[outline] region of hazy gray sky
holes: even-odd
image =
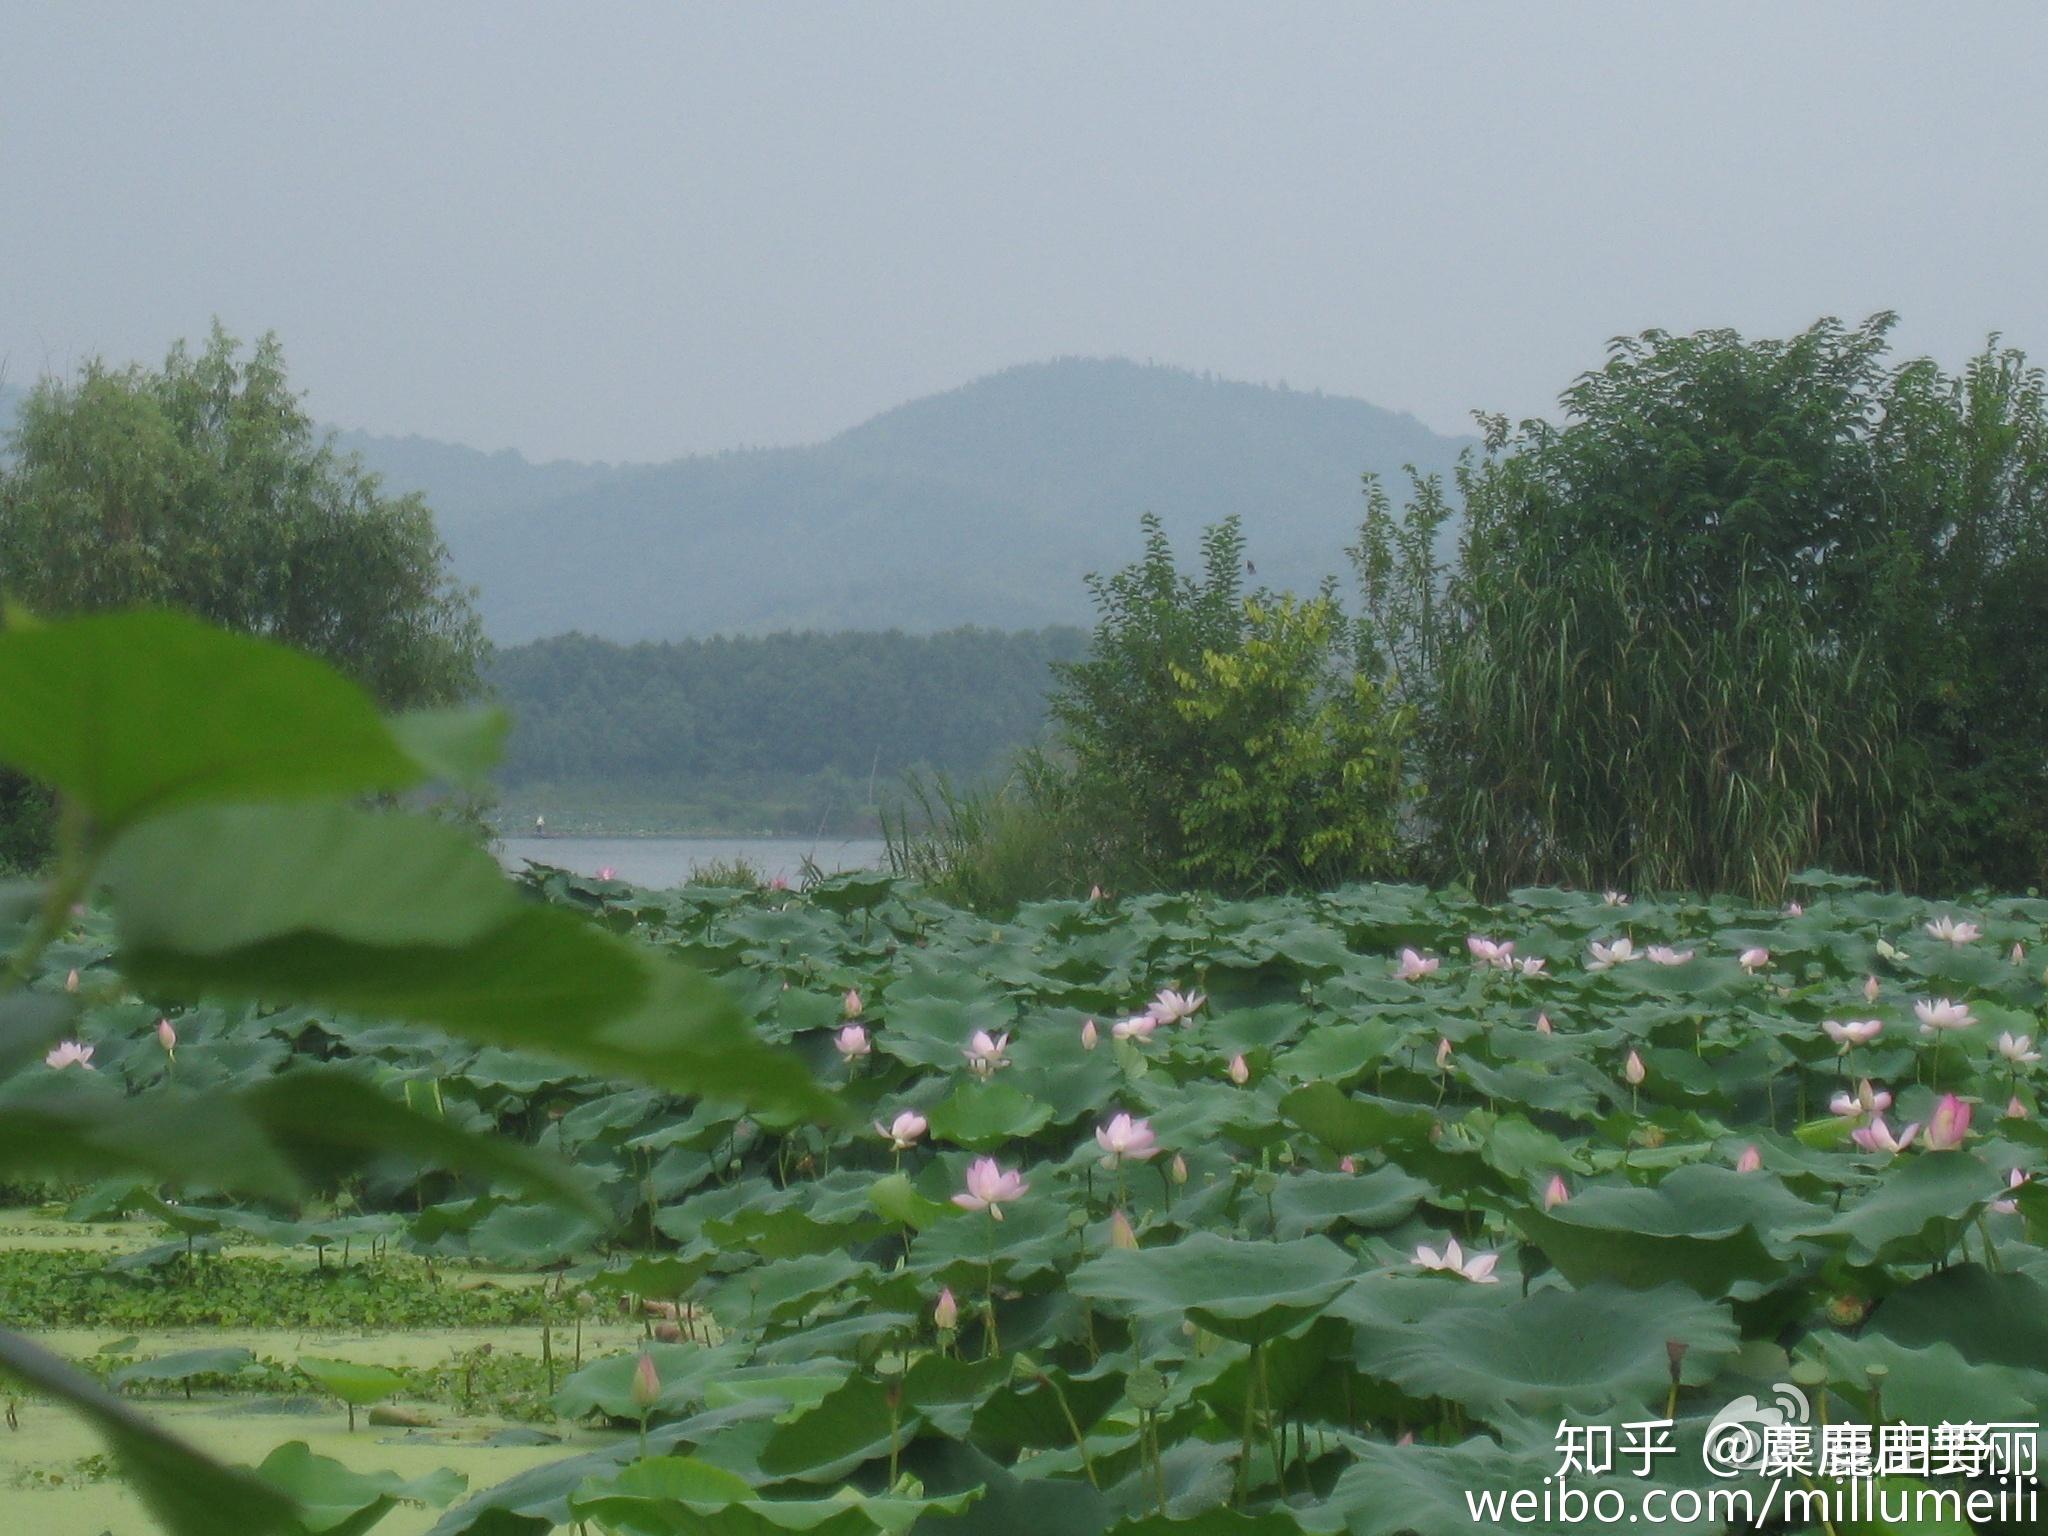
[[[1904,344],[1953,360],[1993,329],[2048,357],[2048,7],[2036,4],[888,5],[98,5],[0,0],[0,360],[11,383],[89,356],[152,357],[217,314],[243,335],[274,327],[316,412],[334,422],[556,456],[654,458],[707,448],[816,439],[901,400],[1053,353],[1120,354],[1361,396],[1457,431],[1472,407],[1541,411],[1616,331],[1726,324],[1761,334],[1896,307]]]

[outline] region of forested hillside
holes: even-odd
[[[810,633],[625,645],[574,634],[501,650],[492,662],[491,681],[516,722],[501,780],[508,826],[545,813],[556,828],[571,831],[573,822],[639,830],[814,830],[821,821],[844,831],[868,827],[876,794],[894,794],[906,770],[933,770],[964,781],[984,777],[1043,731],[1052,664],[1079,656],[1086,637],[1074,628],[1011,633],[967,629],[922,636],[893,632]]]
[[[1447,469],[1464,443],[1362,401],[1238,383],[1123,361],[1070,359],[1012,369],[892,410],[817,446],[725,453],[651,466],[540,465],[410,440],[344,438],[395,488],[425,491],[463,578],[478,585],[487,630],[503,644],[576,630],[622,641],[791,630],[889,629],[929,633],[969,625],[1009,630],[1089,622],[1086,574],[1123,565],[1139,552],[1138,516],[1154,510],[1178,543],[1229,514],[1240,514],[1261,579],[1300,591],[1339,571],[1363,514],[1359,476],[1370,469],[1398,482],[1404,464]]]

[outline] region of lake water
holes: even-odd
[[[592,876],[608,866],[619,879],[650,888],[668,888],[685,882],[697,866],[744,859],[766,879],[780,876],[795,884],[807,858],[829,873],[885,866],[885,845],[878,839],[839,840],[792,838],[633,838],[521,837],[500,840],[500,860],[509,870],[520,870],[527,860]]]

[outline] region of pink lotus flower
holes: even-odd
[[[1339,1158],[1338,1169],[1343,1174],[1356,1174],[1357,1168],[1355,1156],[1347,1154]]]
[[[770,879],[766,888],[772,892],[786,892],[790,888],[788,878],[778,873]]]
[[[1872,1019],[1859,1021],[1846,1021],[1824,1020],[1822,1024],[1823,1031],[1831,1040],[1835,1041],[1844,1053],[1857,1046],[1866,1045],[1877,1037],[1884,1027],[1881,1020]]]
[[[155,1027],[155,1035],[160,1046],[168,1057],[174,1057],[178,1038],[175,1028],[167,1018],[160,1018]]]
[[[1785,910],[1787,916],[1796,918],[1802,916],[1804,911],[1803,905],[1795,900],[1787,903]]]
[[[1085,1020],[1080,1032],[1080,1041],[1083,1049],[1087,1051],[1093,1051],[1098,1044],[1099,1036],[1095,1022],[1092,1017]]]
[[[1856,1093],[1839,1092],[1830,1100],[1830,1112],[1840,1117],[1873,1117],[1889,1109],[1893,1102],[1893,1094],[1875,1088],[1867,1077],[1860,1082]]]
[[[942,1332],[951,1332],[956,1328],[959,1316],[959,1309],[955,1298],[949,1287],[941,1289],[933,1311],[933,1320],[936,1328]]]
[[[1609,943],[1592,942],[1590,946],[1590,959],[1586,969],[1593,971],[1603,971],[1633,960],[1637,955],[1631,938],[1624,936]]]
[[[1441,1253],[1426,1245],[1418,1246],[1412,1259],[1422,1269],[1458,1274],[1470,1281],[1483,1284],[1498,1283],[1498,1278],[1494,1273],[1499,1256],[1494,1253],[1477,1254],[1467,1259],[1456,1240],[1452,1238]]]
[[[1147,1120],[1120,1112],[1096,1131],[1095,1138],[1105,1155],[1101,1161],[1104,1168],[1113,1168],[1123,1161],[1148,1161],[1159,1151],[1154,1131]]]
[[[1192,990],[1184,994],[1169,988],[1161,990],[1146,1011],[1162,1026],[1183,1023],[1202,1007],[1206,1000],[1206,995]]]
[[[1413,948],[1404,948],[1400,953],[1400,961],[1393,974],[1395,979],[1407,981],[1418,980],[1435,973],[1439,968],[1441,961],[1435,958],[1426,958]]]
[[[1989,1208],[1994,1213],[2006,1215],[2016,1214],[2018,1208],[2016,1198],[2007,1198],[1992,1203]],[[2008,1188],[2016,1192],[2029,1182],[2029,1176],[2015,1168],[2009,1171]]]
[[[61,1043],[46,1054],[45,1060],[48,1067],[61,1070],[75,1065],[85,1070],[95,1070],[90,1062],[95,1048],[75,1040],[69,1040]]]
[[[1938,1151],[1955,1150],[1962,1146],[1969,1133],[1974,1106],[1951,1092],[1942,1096],[1926,1126],[1926,1144],[1929,1149]]]
[[[1850,1136],[1854,1144],[1866,1152],[1895,1155],[1907,1149],[1914,1141],[1920,1129],[1919,1124],[1908,1125],[1896,1139],[1882,1116],[1877,1116],[1867,1125],[1853,1131]]]
[[[1134,1228],[1123,1211],[1119,1209],[1113,1212],[1110,1224],[1110,1247],[1116,1250],[1133,1251],[1138,1249],[1139,1245]]]
[[[1240,1053],[1233,1057],[1228,1066],[1228,1076],[1233,1083],[1242,1086],[1249,1082],[1250,1071],[1244,1055]]]
[[[1485,936],[1475,934],[1467,936],[1466,945],[1474,958],[1485,964],[1505,967],[1512,964],[1512,951],[1514,947],[1512,942],[1499,942]]]
[[[1687,962],[1693,958],[1695,952],[1691,950],[1680,951],[1665,945],[1652,945],[1645,952],[1645,957],[1653,963],[1664,966],[1677,966]]]
[[[1553,1174],[1544,1191],[1543,1200],[1544,1209],[1549,1210],[1569,1200],[1570,1196],[1569,1188],[1561,1175]]]
[[[1921,1000],[1914,1005],[1914,1011],[1922,1025],[1922,1032],[1927,1034],[1964,1029],[1976,1024],[1976,1020],[1966,1004],[1946,998]]]
[[[1960,922],[1949,916],[1942,915],[1924,925],[1926,933],[1935,938],[1959,946],[1973,942],[1981,937],[1981,929],[1973,923],[1965,921]]]
[[[893,1151],[909,1150],[926,1132],[929,1126],[926,1118],[914,1111],[906,1110],[897,1114],[886,1128],[879,1120],[873,1124],[877,1133],[890,1141]]]
[[[631,1402],[643,1418],[650,1413],[661,1397],[661,1385],[654,1361],[650,1353],[642,1352],[631,1380],[630,1391]]]
[[[839,1030],[835,1038],[835,1045],[840,1054],[849,1061],[871,1054],[871,1044],[867,1030],[858,1024],[847,1024]]]
[[[1761,947],[1752,947],[1742,951],[1738,958],[1739,965],[1747,972],[1753,974],[1769,964],[1771,956],[1769,950]]]
[[[1554,1033],[1553,1026],[1546,1013],[1539,1013],[1535,1026],[1538,1032],[1549,1036]]]
[[[2028,1111],[2022,1100],[2016,1094],[2010,1097],[2004,1118],[2017,1119],[2028,1119]]]
[[[987,1210],[994,1220],[1002,1220],[1001,1204],[1019,1200],[1030,1187],[1018,1171],[1002,1170],[993,1157],[981,1157],[971,1163],[965,1175],[965,1190],[951,1197],[953,1205],[972,1211]]]
[[[1745,1148],[1738,1158],[1735,1167],[1738,1173],[1751,1173],[1761,1169],[1762,1159],[1758,1145],[1752,1144]]]
[[[612,881],[615,877],[615,869],[608,865],[600,868],[597,874],[597,878],[604,881]],[[648,1363],[651,1369],[651,1359]]]
[[[1112,1036],[1118,1040],[1134,1040],[1141,1043],[1149,1039],[1158,1026],[1159,1021],[1147,1013],[1120,1021],[1112,1027]]]
[[[859,1019],[864,1009],[863,998],[857,988],[849,988],[845,993],[842,1000],[842,1016],[849,1020]]]
[[[1623,1072],[1624,1079],[1633,1087],[1640,1087],[1646,1079],[1646,1067],[1639,1054],[1633,1048],[1629,1053]]]
[[[2032,1049],[2033,1038],[2026,1035],[2015,1036],[2010,1033],[2001,1033],[1998,1043],[1999,1054],[2014,1066],[2030,1065],[2042,1062],[2043,1056],[2039,1050]]]
[[[1009,1040],[1008,1032],[993,1037],[986,1031],[975,1031],[968,1046],[962,1049],[971,1073],[984,1079],[991,1077],[996,1070],[1009,1064],[1009,1058],[1004,1054]]]
[[[1879,995],[1880,987],[1878,980],[1874,975],[1867,975],[1863,988],[1863,995],[1867,1003],[1874,1003]]]
[[[1610,907],[1623,907],[1629,905],[1629,898],[1627,894],[1610,889],[1603,893],[1603,905]]]

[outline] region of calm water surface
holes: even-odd
[[[519,870],[528,860],[592,876],[608,866],[619,879],[656,889],[683,884],[697,866],[743,859],[768,879],[779,875],[795,883],[807,858],[828,872],[884,867],[886,860],[884,843],[871,839],[844,840],[789,838],[636,838],[516,837],[500,841],[500,860],[508,869]]]

